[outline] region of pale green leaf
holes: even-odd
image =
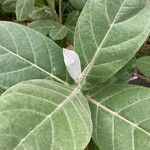
[[[34,6],[35,0],[17,0],[16,7],[16,14],[17,20],[22,21],[26,20],[32,12],[34,8]]]
[[[60,40],[64,38],[64,36],[65,38],[68,32],[68,30],[66,26],[59,23],[57,23],[50,31],[49,33],[50,37],[54,40]]]
[[[141,73],[142,73],[146,76],[150,77],[150,56],[146,56],[142,57],[136,60],[136,62],[137,66]]]
[[[33,19],[31,20],[38,20],[39,19],[46,20],[51,18],[51,15],[49,11],[47,9],[49,8],[46,6],[42,7],[38,8],[40,7],[35,7],[33,11],[32,12],[29,17]]]
[[[55,76],[57,76],[61,78],[65,78],[66,71],[64,62],[63,57],[62,49],[52,41],[46,37],[39,33],[33,30],[18,24],[7,22],[0,22],[0,86],[4,88],[6,88],[11,86],[17,83],[25,80],[34,79],[44,78],[48,77],[52,77],[57,80],[61,81],[60,79]]]
[[[92,96],[92,98],[88,98],[90,102],[92,114],[93,122],[93,129],[94,127],[93,138],[94,140],[101,150],[149,150],[150,148],[150,89],[142,87],[126,85],[122,85],[116,85],[106,86],[96,92]]]
[[[39,20],[31,22],[28,26],[33,29],[45,35],[48,35],[49,34],[52,39],[55,40],[60,40],[62,39],[67,35],[68,31],[67,27],[63,25],[59,22],[53,21],[49,19],[50,20]]]
[[[29,27],[45,35],[48,35],[50,31],[52,28],[53,27],[55,26],[56,22],[50,20],[50,19],[48,20],[39,20],[31,22],[28,26]]]
[[[82,65],[82,67],[84,70],[80,80],[82,82],[88,77],[87,81],[94,83],[98,83],[103,82],[114,75],[118,71],[130,60],[131,60],[136,53],[144,42],[149,34],[150,24],[150,1],[148,0],[104,0],[88,0],[79,18],[76,29],[75,38],[75,49],[79,55]]]
[[[78,88],[74,88],[57,83],[57,82],[45,80],[35,80],[31,81],[27,81],[16,85],[8,90],[1,96],[0,101],[0,150],[24,150],[22,149],[32,150],[83,150],[86,146],[90,140],[92,132],[92,124],[90,112],[87,100],[83,96]]]

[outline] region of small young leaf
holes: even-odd
[[[34,6],[35,0],[17,0],[16,7],[16,16],[18,21],[23,21],[27,19],[29,16],[31,12],[32,14],[32,12],[34,8]]]
[[[53,81],[47,80],[33,80],[20,83],[16,85],[8,90],[1,96],[0,101],[0,150],[20,150],[24,149],[29,150],[75,150],[82,150],[86,147],[89,142],[91,138],[92,132],[92,124],[90,111],[89,106],[87,101],[78,88],[75,88],[68,86],[63,85]]]
[[[149,150],[150,148],[150,89],[142,87],[136,86],[132,86],[125,84],[118,85],[113,84],[115,85],[105,86],[92,94],[92,98],[89,98],[92,114],[94,130],[93,134],[93,138],[98,147],[102,150]]]
[[[150,77],[150,56],[145,56],[143,57],[142,57],[138,59],[137,60],[136,62],[137,66],[141,73],[143,73],[145,76]]]
[[[63,50],[64,60],[65,63],[68,71],[70,75],[74,80],[77,84],[78,82],[79,77],[81,74],[81,65],[79,57],[74,51],[70,50],[64,48]]]

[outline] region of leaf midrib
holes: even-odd
[[[93,104],[97,106],[98,107],[99,107],[105,111],[118,118],[129,124],[135,128],[143,132],[147,135],[150,136],[150,133],[147,131],[143,129],[136,124],[128,120],[122,116],[120,115],[116,112],[115,112],[108,108],[103,105],[90,97],[91,96],[87,96],[88,101]]]

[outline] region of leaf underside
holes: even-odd
[[[112,86],[107,86],[98,91],[92,95],[92,98],[89,98],[92,113],[93,125],[94,128],[93,137],[94,140],[101,150],[144,150],[150,150],[150,89],[142,87],[126,85],[110,85]]]
[[[83,72],[83,76],[81,76],[81,80],[87,80],[92,83],[99,83],[104,81],[111,77],[127,63],[131,59],[132,59],[135,54],[139,49],[144,42],[146,38],[149,34],[150,22],[150,1],[148,0],[116,0],[89,0],[86,4],[79,18],[76,29],[75,34],[75,49],[79,55],[81,60]],[[87,79],[84,77],[88,77]]]
[[[8,90],[1,96],[0,101],[0,149],[15,150],[31,149],[34,150],[61,150],[59,149],[68,150],[83,150],[86,146],[90,140],[92,132],[92,126],[90,112],[88,104],[86,100],[77,88],[68,87],[53,81],[45,80],[33,80],[20,83],[16,85]]]

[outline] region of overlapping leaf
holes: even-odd
[[[92,95],[92,98],[89,98],[92,114],[94,130],[93,135],[94,140],[101,150],[144,150],[150,150],[150,89],[142,87],[126,85],[112,85],[108,86],[102,88]]]
[[[150,0],[119,0],[121,1],[115,0],[88,0],[81,14],[77,24],[75,36],[75,49],[79,55],[82,63],[82,67],[84,70],[83,74],[81,77],[81,82],[88,76],[89,82],[96,83],[102,82],[111,77],[127,63],[135,54],[139,49],[144,42],[146,38],[149,34],[150,22]]]
[[[62,51],[60,47],[55,44],[55,43],[39,33],[27,28],[20,25],[8,22],[0,22],[0,86],[4,88],[6,88],[11,86],[19,82],[26,80],[32,79],[36,79],[50,77],[54,77],[54,78],[59,80],[56,76],[60,77],[61,78],[65,77],[66,72],[65,68],[65,64],[64,64]]]
[[[17,0],[16,7],[16,14],[17,20],[22,21],[26,20],[29,16],[32,11],[33,11],[35,0]]]
[[[141,74],[142,72],[145,76],[150,77],[150,56],[145,56],[143,57],[142,57],[136,60],[136,63],[138,68],[141,72]]]
[[[31,22],[28,26],[29,27],[45,35],[48,35],[51,29],[55,26],[56,22],[50,20],[50,19],[48,20],[39,20]]]
[[[0,101],[0,149],[15,150],[25,149],[34,150],[51,150],[83,150],[86,146],[90,140],[92,132],[92,126],[90,112],[88,104],[86,100],[80,92],[78,88],[74,88],[63,85],[53,81],[43,80],[33,80],[31,81],[27,81],[16,85],[8,90],[1,96]]]

